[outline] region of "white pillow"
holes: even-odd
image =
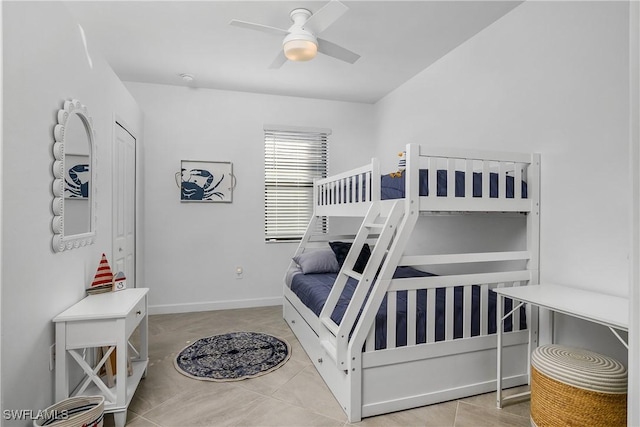
[[[303,274],[320,273],[336,273],[341,269],[334,253],[330,248],[308,251],[292,258],[299,265],[303,273]]]

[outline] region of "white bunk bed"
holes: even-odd
[[[295,256],[328,247],[327,242],[349,238],[352,244],[319,315],[306,306],[290,287],[298,266],[293,261],[285,278],[284,295],[284,317],[352,423],[367,417],[445,401],[496,390],[496,335],[489,325],[496,325],[495,310],[490,311],[492,288],[538,284],[539,198],[539,155],[459,150],[435,150],[411,143],[406,148],[403,198],[381,200],[381,176],[377,159],[365,166],[315,182],[314,214]],[[421,238],[412,233],[420,215],[480,213],[512,213],[526,215],[526,249],[517,251],[418,255],[405,255],[405,249],[410,239]],[[504,349],[503,386],[508,387],[526,384],[528,380],[528,355],[537,342],[537,313],[528,308],[526,314],[515,313],[516,318],[503,336]],[[413,266],[425,271],[435,265],[457,266],[470,263],[487,266],[482,273],[451,274],[428,277],[393,278],[397,267]],[[317,222],[323,217],[363,217],[357,234],[349,236],[332,236],[318,231]],[[349,280],[356,284],[349,303],[339,321],[332,315]],[[372,246],[369,262],[359,274],[353,266],[366,242]],[[376,321],[381,304],[386,305],[386,318],[376,333]],[[405,308],[406,323],[393,313],[403,304]],[[435,308],[437,298],[444,301],[444,308]],[[504,271],[509,262],[519,267]],[[453,317],[460,308],[462,321]],[[510,179],[512,195],[507,192]],[[441,309],[442,319],[435,319]]]

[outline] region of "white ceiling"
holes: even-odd
[[[87,33],[89,51],[98,49],[123,81],[131,81],[305,97],[367,103],[374,103],[517,6],[522,1],[457,1],[453,0],[437,1],[342,1],[350,9],[320,36],[359,54],[361,58],[353,65],[322,55],[311,61],[301,63],[287,62],[279,69],[268,69],[281,48],[282,39],[277,36],[228,25],[232,18],[287,29],[290,25],[289,11],[301,7],[316,12],[326,1],[236,1],[72,1],[66,3]],[[194,75],[194,81],[186,84],[180,77],[181,72]]]

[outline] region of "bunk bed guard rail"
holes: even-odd
[[[406,170],[401,174],[381,175],[379,161],[375,158],[367,165],[315,181],[314,193],[314,214],[318,216],[364,216],[371,202],[404,197],[418,201],[420,212],[530,212],[536,209],[531,202],[538,199],[537,194],[538,186],[530,184],[539,182],[539,154],[487,151],[473,151],[457,149],[435,149],[422,147],[416,144],[408,144]],[[390,182],[393,188],[387,187]]]

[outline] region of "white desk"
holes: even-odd
[[[492,289],[498,294],[497,315],[501,325],[497,329],[497,407],[501,408],[504,401],[521,396],[526,393],[520,394],[506,398],[502,398],[502,337],[504,320],[520,307],[514,303],[514,311],[503,316],[504,298],[511,298],[517,302],[528,303],[535,306],[549,309],[552,313],[557,312],[603,325],[608,327],[625,346],[627,345],[615,329],[627,331],[629,322],[629,303],[628,299],[565,286],[545,284],[531,286],[498,288]]]
[[[56,400],[62,400],[72,395],[104,395],[106,399],[105,406],[105,413],[113,412],[116,426],[121,427],[125,425],[127,408],[140,380],[145,376],[148,362],[148,341],[147,288],[136,288],[88,296],[60,314],[53,319],[56,325],[56,371],[55,394]],[[117,370],[114,387],[108,387],[99,376],[100,368],[116,348],[118,349],[116,362]],[[72,358],[84,371],[85,375],[78,387],[70,393],[69,386],[69,363]],[[95,367],[90,366],[83,356],[82,348],[109,347],[108,351]],[[134,348],[128,341],[133,331],[140,327],[140,338],[139,349]],[[127,360],[129,350],[136,354],[132,364],[132,375],[128,377]]]

